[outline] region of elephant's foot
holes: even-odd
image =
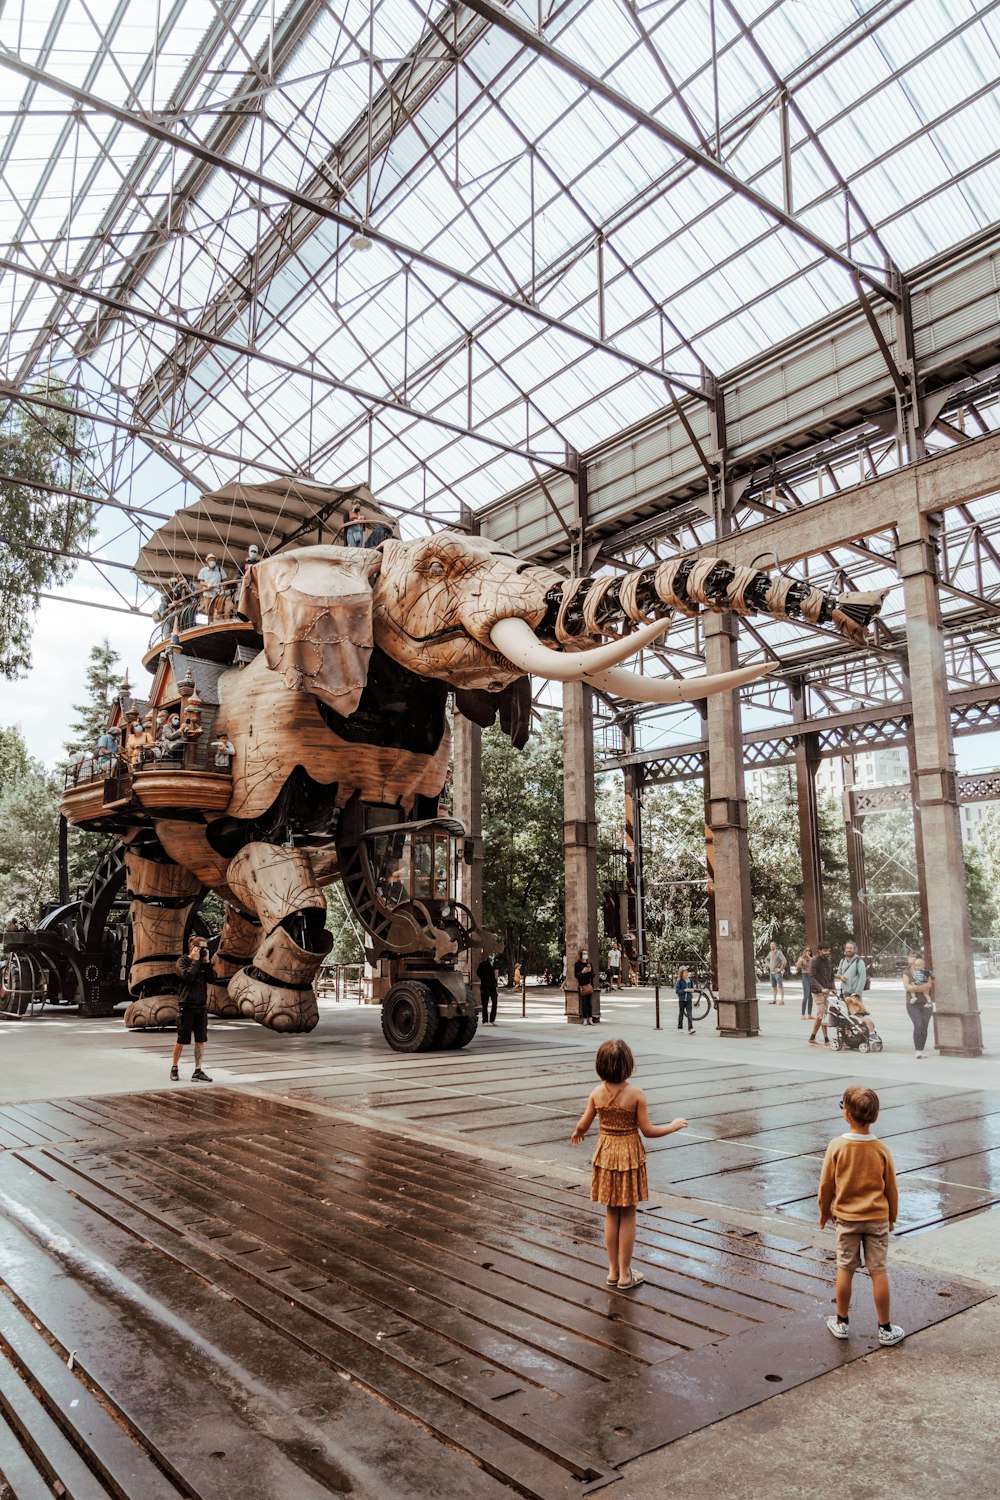
[[[227,984],[210,984],[207,991],[207,1009],[209,1014],[219,1018],[230,1019],[239,1017],[241,1013],[239,1005],[230,993]]]
[[[309,1032],[318,1024],[319,1014],[315,993],[311,988],[306,990],[287,988],[279,980],[257,977],[246,969],[242,969],[229,982],[229,998],[239,1006],[239,1013],[279,1032]]]
[[[178,997],[176,993],[148,994],[131,1001],[126,1010],[124,1020],[127,1029],[163,1029],[176,1027],[178,1016]]]

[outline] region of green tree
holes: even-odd
[[[515,963],[520,960],[533,973],[559,961],[563,946],[564,916],[563,809],[563,770],[561,720],[557,714],[547,714],[523,751],[516,751],[500,729],[484,731],[482,764],[484,871],[484,926],[499,936],[510,981]]]
[[[30,759],[23,735],[18,726],[0,727],[0,794],[27,771]]]
[[[0,789],[0,913],[4,926],[13,921],[17,926],[35,926],[42,905],[56,899],[58,894],[58,822],[59,782],[36,761],[29,760],[24,770]]]
[[[89,424],[74,415],[48,411],[43,420],[15,401],[0,405],[0,509],[0,677],[16,679],[30,667],[32,622],[40,593],[69,579],[77,564],[63,553],[83,550],[93,533],[94,504],[84,496],[94,490],[83,459],[90,440]],[[65,397],[64,389],[49,384],[46,394]]]
[[[110,709],[120,682],[119,655],[105,638],[91,647],[84,681],[85,701],[71,706],[76,717],[70,727],[71,738],[65,742],[65,749],[71,757],[76,750],[92,753],[98,736],[106,725]],[[68,843],[68,873],[71,892],[87,885],[107,846],[107,836],[97,832],[90,832],[71,826]]]
[[[98,736],[105,727],[112,704],[116,697],[121,678],[119,667],[120,657],[106,638],[91,647],[85,676],[86,702],[72,705],[76,717],[70,727],[71,738],[64,747],[70,752],[80,749],[92,751]]]

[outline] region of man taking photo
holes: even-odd
[[[180,979],[177,1037],[173,1052],[170,1076],[172,1081],[179,1081],[179,1066],[184,1046],[193,1040],[195,1065],[192,1081],[213,1082],[202,1066],[207,1035],[207,986],[215,977],[212,969],[207,942],[202,936],[193,935],[189,941],[188,954],[178,960],[175,967]]]

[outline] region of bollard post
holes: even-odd
[[[660,981],[658,969],[654,978],[655,1021],[655,1029],[661,1029],[660,1005]]]
[[[522,1018],[526,1018],[526,975],[522,974],[521,987],[521,1014]]]

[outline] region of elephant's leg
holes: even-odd
[[[304,851],[255,842],[246,846],[230,863],[226,882],[239,902],[259,916],[263,937],[253,956],[253,962],[231,977],[228,991],[242,1013],[275,1030],[288,1032],[311,1031],[318,1022],[318,1009],[312,981],[333,941],[325,926],[326,900],[318,887],[309,857]]]
[[[131,1029],[170,1026],[176,1022],[179,979],[175,971],[176,962],[183,950],[184,935],[194,906],[202,891],[201,881],[188,870],[172,862],[145,858],[140,851],[127,850],[125,854],[127,892],[131,902],[130,918],[133,932],[133,956],[129,979],[130,1002],[125,1015],[125,1025]]]
[[[208,1009],[211,1014],[225,1018],[240,1016],[240,1006],[228,991],[229,980],[253,954],[261,940],[260,925],[227,903],[219,944],[213,958],[213,968],[218,980],[208,986]]]

